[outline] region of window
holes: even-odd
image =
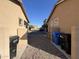
[[[23,26],[23,20],[21,19],[19,19],[19,26]]]
[[[24,19],[24,24],[26,28],[28,28],[28,24]]]

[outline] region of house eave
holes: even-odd
[[[23,13],[25,17],[29,24],[29,20],[26,14],[24,7],[22,3],[22,0],[16,0],[18,1]]]

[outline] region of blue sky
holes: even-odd
[[[53,8],[57,0],[23,0],[23,4],[25,8],[26,13],[30,22],[30,24],[37,25],[37,26],[41,26],[43,23],[44,19],[48,18],[49,14],[50,16],[51,11]]]

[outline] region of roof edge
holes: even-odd
[[[66,0],[58,0],[51,12],[48,18],[47,23],[48,23],[56,7],[57,6],[61,3],[65,1]]]
[[[27,16],[24,8],[22,2],[22,0],[17,0],[20,4],[20,6],[28,22],[29,24],[29,20]]]

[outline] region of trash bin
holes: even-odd
[[[56,45],[60,45],[61,41],[60,43],[60,32],[53,32],[52,35],[52,40]]]
[[[60,44],[62,49],[66,51],[66,53],[71,54],[71,34],[65,33],[61,33],[60,36],[61,44]]]
[[[14,59],[12,58],[16,56],[17,49],[17,45],[19,41],[19,36],[11,36],[10,39],[10,59]]]

